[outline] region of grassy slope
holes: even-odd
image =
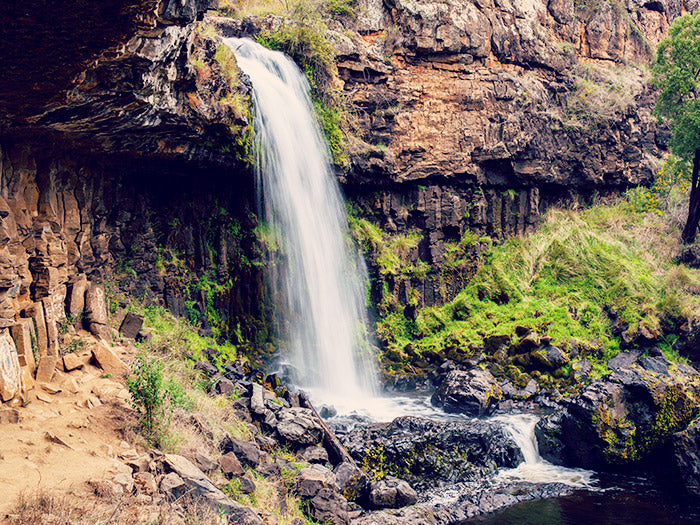
[[[672,355],[673,331],[685,320],[700,315],[700,271],[676,264],[673,259],[678,250],[679,229],[673,213],[646,206],[639,210],[626,201],[613,205],[597,205],[582,211],[549,210],[538,231],[525,237],[516,237],[490,249],[482,256],[479,270],[464,290],[451,302],[443,306],[421,309],[415,321],[404,318],[402,307],[386,310],[378,323],[378,332],[389,354],[409,365],[427,352],[469,355],[482,350],[485,337],[514,334],[516,327],[523,327],[552,338],[552,344],[568,351],[574,346],[585,348],[598,373],[605,371],[605,362],[619,351],[623,340],[620,332],[625,332],[629,345],[634,346],[640,333],[659,336],[655,343]]]

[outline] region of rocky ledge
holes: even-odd
[[[209,166],[241,166],[244,155],[250,102],[244,100],[248,89],[238,79],[235,61],[218,50],[220,43],[207,36],[197,21],[202,18],[210,2],[206,0],[133,0],[128,2],[72,2],[70,8],[34,1],[11,5],[0,14],[0,22],[5,29],[1,51],[4,72],[0,87],[0,136],[46,147],[56,140],[66,147],[80,147],[81,153],[118,154],[131,157],[186,161]]]

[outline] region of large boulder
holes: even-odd
[[[182,456],[167,453],[163,458],[163,465],[168,472],[161,482],[161,490],[175,498],[179,498],[185,494],[195,499],[198,503],[208,507],[229,517],[230,522],[242,525],[263,525],[262,519],[250,508],[233,501],[217,488],[205,474],[191,462]]]
[[[696,419],[688,428],[675,434],[672,439],[673,465],[676,475],[676,479],[680,480],[685,490],[690,495],[700,499],[700,419]]]
[[[524,459],[520,449],[502,423],[491,421],[459,421],[445,422],[407,416],[398,418],[391,423],[375,424],[353,430],[341,437],[343,444],[358,463],[375,479],[380,478],[389,473],[409,481],[414,487],[421,489],[446,482],[479,481],[494,474],[500,468],[513,468]]]
[[[542,419],[535,427],[541,454],[550,461],[588,468],[601,469],[636,463],[647,458],[669,440],[673,434],[684,429],[698,412],[695,400],[700,392],[700,374],[690,366],[670,363],[662,357],[645,357],[628,366],[623,366],[586,387],[579,395],[567,404],[565,410]]]
[[[336,478],[333,472],[326,468],[320,465],[314,465],[303,469],[297,474],[296,491],[299,496],[303,498],[313,498],[321,489],[328,488],[334,490],[338,490]]]
[[[337,466],[334,472],[338,486],[342,495],[348,500],[362,502],[368,499],[370,487],[370,481],[368,476],[358,467],[354,464],[349,462],[343,462]]]
[[[276,428],[277,432],[283,441],[296,448],[319,444],[323,436],[323,430],[320,422],[311,409],[305,408],[295,407],[281,410],[278,414],[279,419]]]
[[[476,416],[482,416],[491,414],[502,397],[502,391],[492,374],[486,370],[477,368],[468,371],[454,370],[448,373],[444,380],[433,395],[430,401],[435,405],[441,407],[447,412],[456,412]]]
[[[296,489],[297,495],[307,502],[309,514],[317,520],[323,522],[329,521],[334,524],[343,525],[349,523],[347,507],[347,499],[340,493],[334,473],[321,465],[314,465],[301,470],[297,476]]]

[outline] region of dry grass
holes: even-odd
[[[8,516],[8,522],[12,525],[108,525],[132,525],[136,523],[146,523],[154,525],[173,525],[177,524],[198,525],[218,525],[225,523],[216,513],[192,500],[183,500],[173,504],[161,502],[156,505],[150,504],[141,504],[132,496],[125,496],[117,499],[106,496],[94,496],[93,498],[61,496],[53,495],[44,489],[43,491],[21,495],[17,503]]]

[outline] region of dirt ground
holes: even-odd
[[[17,409],[19,416],[18,423],[0,423],[0,441],[2,445],[0,455],[0,520],[5,521],[21,494],[31,494],[46,490],[55,495],[69,495],[76,498],[90,497],[93,491],[87,482],[110,479],[127,469],[122,461],[138,455],[134,444],[129,442],[134,421],[132,412],[127,406],[128,393],[122,379],[111,377],[110,373],[92,364],[88,364],[69,373],[57,371],[51,383],[36,386],[27,396],[25,406]],[[127,363],[132,353],[125,348],[113,347],[114,351]],[[88,344],[82,355],[88,360],[90,344]],[[86,334],[80,335],[90,343],[96,343]]]

